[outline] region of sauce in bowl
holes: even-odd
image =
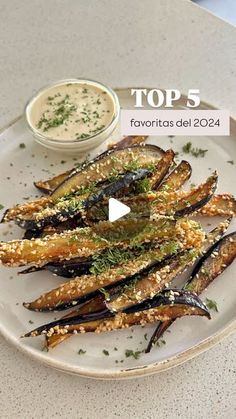
[[[60,82],[39,91],[31,100],[26,107],[26,117],[28,124],[36,139],[42,144],[48,146],[56,142],[61,145],[64,144],[78,143],[97,139],[102,142],[107,138],[114,129],[118,122],[119,112],[119,103],[116,94],[110,89],[100,83],[87,80],[72,79]],[[86,147],[88,149],[93,147]]]

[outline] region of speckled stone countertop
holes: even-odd
[[[236,29],[215,17],[186,0],[147,0],[143,1],[121,0],[92,1],[68,0],[32,1],[0,0],[1,19],[0,34],[0,127],[21,113],[26,100],[37,89],[50,81],[67,77],[84,76],[97,79],[113,86],[131,86],[175,87],[186,93],[188,88],[200,88],[202,99],[236,114],[236,96],[233,88],[236,84]],[[0,418],[52,418],[57,417],[83,419],[97,418],[110,419],[118,417],[127,418],[220,418],[224,416],[230,419],[236,417],[236,335],[233,335],[207,352],[181,366],[158,375],[131,381],[114,382],[95,381],[62,374],[41,365],[29,359],[0,338]]]

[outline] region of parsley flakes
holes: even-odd
[[[218,309],[217,304],[215,300],[213,300],[206,298],[206,302],[205,303],[208,309],[213,310],[217,312],[218,312]]]
[[[188,142],[182,147],[182,151],[187,154],[191,154],[193,156],[197,158],[198,157],[204,157],[208,150],[206,148],[205,150],[200,148],[196,148],[192,147],[192,143],[191,142]]]
[[[126,357],[129,358],[127,357],[132,357],[137,360],[138,358],[139,360],[139,358],[142,353],[142,351],[134,351],[130,349],[126,349],[125,354]]]

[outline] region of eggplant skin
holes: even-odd
[[[73,168],[56,176],[54,176],[54,177],[44,181],[39,180],[41,181],[34,182],[34,186],[42,192],[46,194],[50,194],[76,170],[77,169]],[[109,151],[114,149],[119,150],[124,149],[130,147],[134,145],[139,145],[144,144],[144,143],[148,137],[146,136],[127,136],[117,143],[116,143],[109,147]],[[81,163],[80,167],[86,167],[84,166],[90,162],[84,161],[85,162]],[[160,154],[164,153],[164,151],[160,148],[159,147]]]
[[[236,257],[236,231],[227,235],[222,238],[209,249],[199,261],[195,267],[190,277],[185,286],[185,289],[193,290],[197,294],[201,294],[202,291],[218,276],[233,262]]]
[[[149,184],[151,189],[154,190],[158,189],[160,184],[164,178],[167,174],[174,161],[174,158],[175,154],[172,149],[168,149],[164,154],[160,160],[157,164],[154,172],[150,178]]]
[[[62,182],[53,192],[50,196],[45,197],[13,207],[7,210],[4,215],[2,222],[14,220],[17,218],[23,218],[32,219],[36,213],[51,207],[57,203],[58,199],[73,192],[80,192],[80,197],[84,190],[91,188],[91,185],[100,185],[110,178],[112,169],[116,169],[116,173],[120,175],[132,170],[132,166],[137,163],[140,168],[144,168],[150,165],[156,165],[165,153],[164,151],[157,146],[148,144],[146,145],[141,145],[137,144],[127,148],[128,149],[115,149],[106,151],[93,160],[87,163],[80,168],[73,171],[67,179]]]
[[[184,198],[178,202],[178,209],[175,213],[175,217],[183,217],[183,216],[194,212],[198,210],[206,204],[210,200],[213,195],[215,191],[217,186],[218,178],[217,172],[215,172],[207,179],[206,183],[201,185],[190,193],[189,196]],[[182,209],[181,206],[181,201],[182,203]]]
[[[202,310],[209,319],[211,318],[210,314],[207,308],[203,302],[194,294],[188,291],[181,289],[164,289],[163,291],[152,298],[150,298],[142,302],[127,308],[122,312],[128,314],[146,310],[164,305],[168,305],[173,304],[190,306]]]
[[[87,302],[83,304],[83,305],[68,313],[64,316],[61,318],[68,318],[77,316],[83,314],[85,314],[101,310],[104,308],[104,296],[102,295],[98,295],[98,296]],[[54,334],[50,337],[46,337],[46,346],[48,349],[53,348],[66,339],[72,336],[72,334],[68,333],[69,334],[57,335],[59,334]]]
[[[132,212],[129,216],[149,216],[154,217],[159,215],[168,216],[173,216],[177,218],[191,214],[204,205],[210,200],[216,188],[218,177],[216,173],[212,173],[214,174],[208,178],[205,183],[202,184],[190,191],[182,193],[177,191],[169,191],[168,182],[168,178],[162,188],[162,185],[159,191],[149,194],[140,194],[133,196],[124,198],[123,202],[132,208]],[[106,218],[106,214],[103,202],[100,208],[93,207],[91,211],[87,215],[87,221],[89,220],[91,224],[96,221]],[[169,184],[172,185],[173,177]],[[147,209],[147,203],[150,204]],[[177,175],[175,174],[175,180]],[[178,185],[180,185],[180,179]]]
[[[61,334],[72,332],[75,330],[84,331],[105,331],[120,328],[125,328],[135,324],[139,324],[143,325],[147,323],[151,323],[155,321],[165,319],[167,320],[185,315],[198,315],[205,316],[210,320],[210,314],[207,308],[197,296],[188,291],[166,289],[154,297],[127,309],[122,313],[115,315],[107,309],[103,309],[98,311],[60,319],[39,327],[25,334],[24,337],[34,337],[43,334],[49,337],[56,333]],[[91,323],[94,324],[95,321],[95,330],[91,330]]]
[[[59,185],[54,191],[51,196],[54,202],[66,194],[74,192],[83,184],[83,186],[87,178],[87,185],[94,181],[98,182],[104,181],[111,173],[112,166],[118,170],[117,162],[119,162],[119,169],[121,173],[124,173],[125,166],[128,162],[132,162],[137,159],[143,168],[145,160],[147,165],[152,162],[154,165],[162,157],[163,151],[157,146],[148,144],[142,146],[138,144],[125,149],[116,149],[108,150],[96,157],[96,158],[80,169],[73,171],[66,180]],[[114,166],[112,161],[113,159],[115,164]],[[88,180],[88,175],[89,177],[89,183]]]
[[[163,246],[148,250],[144,250],[138,254],[136,259],[134,251],[129,251],[129,255],[127,259],[113,266],[99,274],[93,274],[80,277],[62,284],[57,288],[42,295],[33,302],[23,304],[25,308],[35,311],[59,311],[76,306],[84,302],[101,293],[101,288],[104,293],[107,293],[114,298],[125,290],[127,294],[127,283],[131,291],[133,288],[130,284],[136,283],[143,295],[143,300],[150,296],[150,293],[157,293],[167,283],[165,266],[168,268],[173,255],[180,249],[181,243],[165,242]],[[162,282],[156,278],[155,272],[161,268],[164,267],[164,273],[162,272],[163,277]],[[131,299],[132,305],[138,299]],[[173,274],[176,273],[172,262]]]
[[[126,308],[132,307],[139,302],[144,301],[151,297],[153,294],[157,294],[159,292],[165,287],[167,283],[171,283],[174,278],[182,272],[196,260],[197,254],[191,250],[180,251],[178,248],[177,254],[172,254],[158,263],[154,263],[146,273],[145,270],[140,278],[138,275],[137,279],[130,283],[119,286],[117,286],[117,290],[113,289],[109,294],[109,298],[106,302],[106,306],[113,312],[125,311]]]
[[[225,236],[219,240],[212,246],[208,250],[197,263],[189,279],[183,288],[189,290],[197,295],[201,294],[211,283],[214,279],[222,273],[233,261],[236,257],[236,231]],[[159,324],[153,334],[147,347],[146,352],[150,352],[151,349],[154,344],[172,324],[175,320],[169,320]]]
[[[83,258],[77,260],[76,258],[68,261],[64,261],[57,263],[49,263],[41,267],[32,266],[21,271],[17,274],[26,274],[38,271],[46,270],[53,273],[54,275],[59,276],[66,278],[72,278],[86,274],[90,274],[90,268],[92,267],[93,261],[91,257],[83,259]]]
[[[33,182],[34,185],[37,189],[46,194],[48,194],[52,193],[54,189],[62,183],[71,173],[74,169],[75,168],[72,169],[58,175],[53,177],[53,178],[43,181],[40,180],[40,181]]]
[[[49,225],[56,225],[66,221],[72,219],[80,214],[82,215],[82,211],[87,210],[101,201],[106,197],[114,195],[118,191],[128,187],[135,182],[144,178],[150,175],[150,170],[142,168],[133,172],[129,172],[107,186],[100,189],[95,193],[91,194],[87,199],[81,201],[81,205],[75,204],[71,205],[67,208],[58,210],[55,214],[46,216],[42,218],[38,219],[28,219],[16,218],[16,222],[20,227],[32,230],[40,230],[45,227]]]
[[[34,238],[34,239],[40,237],[42,232],[42,230],[28,230],[30,229],[26,230],[23,236],[23,239],[30,240]]]
[[[203,246],[204,255],[200,258],[193,271],[189,279],[184,286],[184,288],[198,295],[213,281],[215,277],[219,275],[233,260],[236,257],[235,240],[236,233],[232,233],[222,238],[221,238],[229,226],[231,219],[230,218],[220,223],[216,228],[209,233],[204,245]],[[173,319],[162,322],[158,325],[151,337],[145,352],[149,353],[155,343],[171,325],[175,320]],[[216,250],[216,254],[214,254]]]
[[[179,164],[166,178],[161,185],[159,189],[160,191],[162,190],[166,190],[169,192],[177,190],[191,177],[192,171],[191,165],[186,161],[182,160]]]
[[[72,231],[68,231],[61,234],[56,234],[39,239],[25,240],[16,240],[6,243],[4,242],[0,243],[0,261],[3,265],[12,266],[24,266],[31,263],[39,266],[51,262],[56,262],[75,257],[87,257],[106,249],[116,246],[121,246],[128,247],[150,241],[164,241],[176,237],[187,242],[195,243],[194,239],[198,242],[202,237],[202,230],[196,231],[196,223],[193,221],[179,220],[177,224],[176,220],[162,219],[152,221],[141,232],[139,228],[145,224],[142,221],[134,219],[130,223],[130,220],[119,220],[113,223],[107,222],[98,223],[93,229],[87,228],[78,228]],[[136,231],[140,231],[135,238],[135,244],[132,240],[132,234]],[[181,227],[186,225],[187,231],[183,231]],[[105,234],[108,239],[104,240],[103,238]]]
[[[149,176],[151,172],[147,169],[142,168],[144,169],[139,169],[133,172],[128,173],[124,175],[118,180],[112,183],[106,187],[101,189],[97,194],[93,194],[85,201],[84,206],[85,210],[89,209],[96,204],[101,201],[106,197],[114,195],[118,191],[128,187],[133,183],[144,178]]]

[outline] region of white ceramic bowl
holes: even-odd
[[[55,82],[40,89],[27,103],[25,109],[25,116],[28,127],[33,135],[35,140],[40,144],[47,148],[66,154],[84,153],[102,144],[112,133],[115,129],[119,121],[120,107],[118,98],[115,92],[110,88],[99,82],[91,80],[77,78],[79,79],[68,79]],[[31,111],[37,100],[46,92],[50,93],[50,89],[69,83],[72,84],[85,84],[96,88],[106,92],[111,99],[114,107],[113,117],[110,123],[97,133],[83,140],[68,140],[49,138],[49,136],[43,134],[31,123]]]

